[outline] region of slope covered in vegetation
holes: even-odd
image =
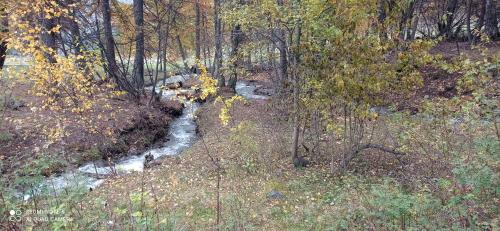
[[[499,147],[500,4],[492,0],[349,0],[186,1],[182,0],[33,0],[29,1],[0,1],[0,169],[0,230],[499,230]]]

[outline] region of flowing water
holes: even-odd
[[[198,103],[186,101],[188,102],[183,102],[185,107],[181,116],[174,119],[170,125],[167,142],[163,143],[160,147],[151,149],[139,155],[125,157],[117,161],[111,166],[108,164],[89,162],[76,169],[68,171],[60,175],[52,176],[47,179],[36,189],[29,193],[24,193],[24,199],[29,199],[35,194],[42,193],[45,191],[56,193],[67,187],[78,187],[95,188],[104,182],[106,177],[112,174],[120,174],[129,173],[135,171],[143,171],[145,156],[149,154],[153,155],[155,159],[171,155],[177,155],[192,145],[196,138],[196,124],[194,118],[194,113],[200,105]],[[176,96],[176,90],[162,90],[162,97],[166,99],[179,100]],[[174,76],[166,80],[166,83],[173,83],[189,79],[189,76]],[[188,91],[188,89],[182,89],[177,91]]]
[[[106,177],[113,174],[124,174],[136,171],[138,172],[143,171],[145,158],[149,154],[156,159],[168,156],[177,155],[191,146],[197,138],[196,131],[197,126],[193,115],[200,105],[196,102],[184,101],[185,107],[181,116],[174,119],[170,125],[168,138],[168,141],[164,143],[158,148],[151,149],[139,155],[129,156],[117,161],[111,166],[108,164],[97,164],[94,162],[89,162],[76,169],[68,171],[60,175],[50,177],[46,180],[36,189],[29,193],[22,193],[25,200],[31,198],[34,194],[38,194],[47,191],[54,193],[58,193],[63,189],[69,187],[76,187],[93,188],[97,187],[104,182]],[[237,94],[238,94],[249,100],[261,99],[268,99],[268,96],[256,95],[254,92],[256,86],[248,82],[242,81],[238,81],[236,87]],[[188,92],[193,90],[187,89],[180,89],[176,90],[162,90],[162,97],[166,99],[180,100],[176,95],[177,92]],[[174,76],[166,80],[166,83],[173,83],[186,80],[190,78],[189,76]]]
[[[255,90],[257,87],[257,86],[249,82],[245,81],[237,81],[235,89],[236,89],[237,94],[242,96],[247,99],[252,100],[262,100],[269,99],[269,96],[259,95],[255,94]]]

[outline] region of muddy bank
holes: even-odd
[[[61,189],[73,186],[92,188],[97,187],[105,181],[108,176],[124,174],[137,171],[141,171],[150,164],[158,163],[158,159],[179,154],[191,146],[197,137],[197,127],[194,115],[199,105],[196,99],[192,101],[185,101],[185,94],[195,94],[198,92],[187,89],[163,91],[162,98],[166,101],[150,108],[155,109],[140,113],[139,117],[134,118],[131,124],[115,131],[118,135],[114,141],[101,146],[85,159],[81,157],[78,169],[73,165],[65,168],[61,166],[58,170],[65,169],[63,173],[53,174],[49,170],[45,175],[51,175],[38,186],[26,191],[25,187],[18,188],[19,196],[23,196],[25,200],[49,190],[58,193]],[[237,92],[246,98],[254,94],[247,95],[250,91]],[[243,84],[246,91],[255,86]],[[184,103],[167,101],[167,99],[179,100]]]
[[[130,155],[137,155],[145,151],[146,149],[154,147],[160,143],[168,141],[167,137],[170,124],[174,118],[182,115],[184,105],[181,103],[173,101],[163,101],[153,106],[155,110],[144,112],[138,117],[133,119],[131,125],[117,131],[118,135],[116,141],[101,145],[99,148],[99,156],[102,160],[111,161]],[[91,157],[87,159],[81,159],[82,163],[93,160]]]
[[[64,143],[56,142],[49,146],[43,146],[47,136],[40,130],[40,125],[47,126],[54,126],[55,122],[49,119],[36,118],[30,110],[26,107],[16,110],[8,110],[5,117],[21,120],[19,125],[9,124],[0,130],[0,134],[10,134],[4,139],[0,139],[0,172],[8,183],[19,177],[49,176],[61,174],[67,169],[73,169],[89,161],[113,161],[129,155],[135,155],[166,141],[169,126],[173,119],[181,115],[184,107],[182,103],[174,101],[163,100],[159,103],[148,107],[145,101],[140,104],[123,99],[117,99],[109,101],[113,108],[105,113],[117,113],[116,120],[96,120],[97,127],[102,128],[112,125],[113,131],[111,135],[100,134],[96,135],[86,133],[83,127],[70,127],[71,132]],[[26,102],[35,101],[27,97],[22,97]]]

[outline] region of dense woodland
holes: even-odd
[[[500,61],[500,2],[495,0],[192,0],[0,0],[0,182],[0,230],[500,230],[499,211],[500,176],[499,83]]]

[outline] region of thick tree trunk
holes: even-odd
[[[115,49],[115,44],[114,39],[112,34],[111,17],[111,12],[110,7],[109,0],[103,0],[101,4],[103,17],[104,41],[105,39],[105,51],[104,51],[108,65],[107,68],[109,77],[114,78],[119,87],[123,89],[124,88],[120,84],[118,73],[118,67],[116,63]]]
[[[135,32],[136,45],[136,49],[134,63],[134,77],[135,85],[136,89],[139,93],[143,91],[144,85],[144,48],[145,50],[144,43],[144,15],[143,4],[144,4],[143,0],[133,0],[134,10]],[[140,97],[140,94],[137,95]]]
[[[214,4],[215,38],[215,44],[214,67],[214,76],[218,81],[218,87],[224,87],[225,85],[225,79],[221,72],[222,64],[222,39],[223,41],[222,34],[222,22],[220,16],[220,14],[221,0],[214,0]]]
[[[231,57],[230,59],[232,63],[231,64],[232,73],[228,82],[228,87],[229,87],[234,90],[235,90],[237,79],[238,71],[241,61],[238,54],[239,47],[241,43],[243,40],[243,33],[240,25],[236,25],[231,32],[231,42],[232,48],[231,53]]]
[[[486,0],[485,3],[485,31],[488,36],[493,39],[497,38],[499,36],[498,21],[496,12],[497,6],[497,1],[493,0]]]
[[[195,57],[197,61],[199,61],[201,57],[201,15],[200,0],[195,0],[195,9],[196,13],[195,20]]]
[[[103,18],[104,36],[105,43],[104,52],[107,62],[107,71],[110,78],[114,79],[119,89],[124,90],[131,94],[135,96],[136,92],[133,86],[131,86],[130,82],[121,76],[116,61],[115,50],[115,44],[112,32],[111,19],[111,11],[110,7],[109,0],[103,0],[101,5],[102,9]]]

